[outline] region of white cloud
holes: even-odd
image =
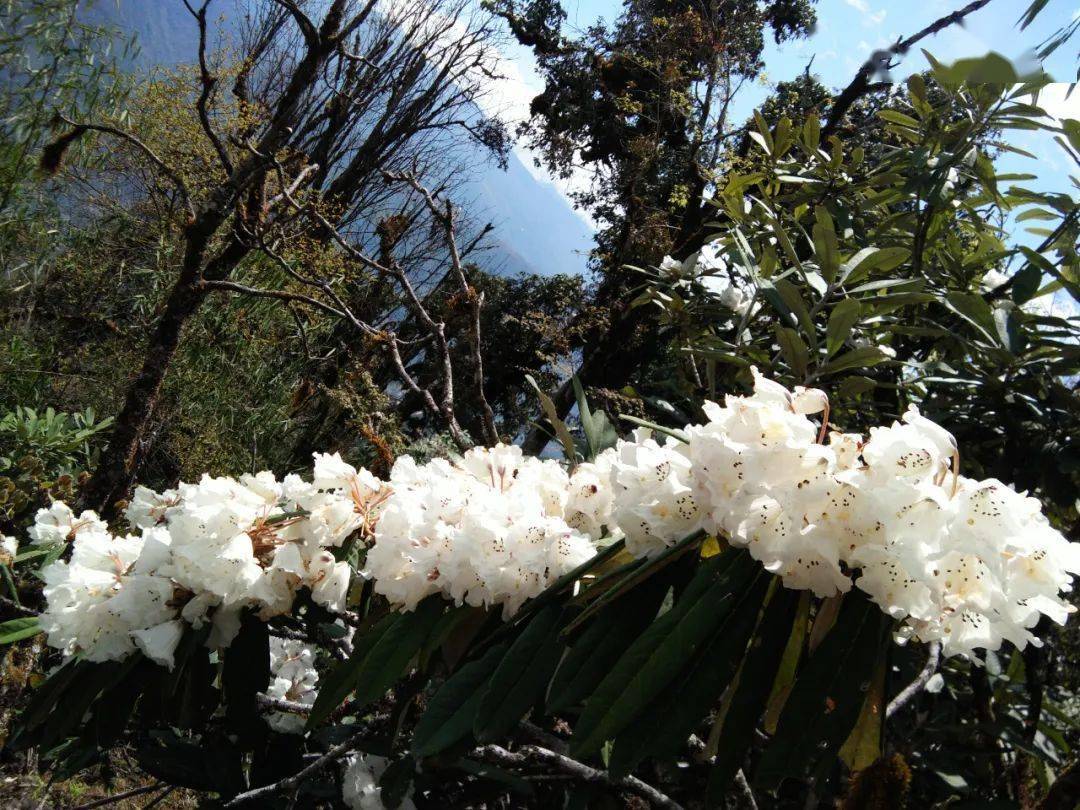
[[[867,27],[880,25],[883,21],[888,13],[883,9],[876,12],[868,14],[862,24]]]
[[[1071,94],[1067,94],[1071,84],[1063,82],[1051,83],[1041,90],[1038,96],[1038,105],[1048,113],[1049,117],[1059,120],[1066,118],[1080,119],[1080,86],[1076,87]]]
[[[869,11],[869,7],[865,0],[844,0],[848,5],[863,13],[867,13]]]

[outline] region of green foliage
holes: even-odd
[[[870,162],[864,149],[832,137],[821,149],[816,129],[781,119],[771,131],[762,120],[753,172],[729,175],[714,200],[718,227],[713,245],[727,261],[718,274],[753,298],[749,309],[736,314],[698,285],[706,278],[693,256],[678,273],[655,273],[639,305],[659,308],[676,345],[688,345],[705,375],[707,397],[741,385],[752,362],[795,384],[827,386],[832,393],[832,422],[852,429],[891,420],[913,403],[957,434],[969,470],[1035,490],[1054,503],[1066,525],[1077,520],[1074,503],[1080,489],[1075,438],[1080,432],[1080,413],[1066,381],[1080,372],[1074,345],[1080,335],[1077,318],[1055,314],[1054,296],[1079,300],[1077,200],[1064,195],[1042,193],[1022,183],[1026,178],[997,175],[990,158],[1003,145],[997,134],[1027,127],[1041,114],[1025,97],[1040,86],[954,85],[940,68],[879,103],[877,124],[886,140],[878,160]],[[1015,229],[995,224],[1015,215]],[[1026,226],[1036,214],[1047,227]]]
[[[0,414],[0,528],[11,532],[27,523],[36,509],[47,504],[51,498],[71,498],[82,475],[92,467],[96,450],[113,419],[98,420],[92,407],[80,413],[57,413],[51,407],[40,413],[31,408],[17,406],[14,410]]]
[[[41,193],[36,176],[40,147],[50,138],[56,113],[77,117],[98,112],[109,114],[121,107],[127,89],[117,64],[133,50],[133,42],[121,43],[119,49],[113,49],[114,31],[87,23],[77,14],[78,0],[23,0],[0,4],[0,73],[4,78],[4,92],[0,94],[0,260],[6,266],[26,257],[34,261],[34,253],[52,241],[50,233],[40,220],[41,213],[56,214],[50,195]],[[87,161],[92,152],[80,149],[70,156],[76,163]]]

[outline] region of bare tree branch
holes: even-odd
[[[261,706],[265,708],[296,714],[307,715],[311,712],[313,706],[306,704],[272,697],[262,693],[256,693],[256,702]]]
[[[937,670],[939,664],[941,647],[939,642],[935,641],[929,645],[927,661],[917,677],[907,686],[899,692],[887,706],[885,715],[886,719],[891,717],[924,689],[927,683]]]
[[[171,167],[137,136],[124,130],[108,125],[73,121],[61,113],[58,113],[58,119],[71,127],[108,134],[126,141],[132,144],[144,154],[154,165],[176,188],[184,202],[191,220],[195,218],[195,212],[188,188],[178,173]]]
[[[874,74],[887,68],[891,56],[903,56],[914,45],[923,39],[957,23],[961,23],[965,17],[987,5],[991,0],[974,0],[966,6],[948,15],[942,17],[908,38],[899,41],[887,50],[875,52],[860,68],[851,82],[836,98],[829,113],[829,117],[822,131],[822,136],[826,137],[834,133],[844,116],[855,102],[861,97],[872,91],[874,86],[870,81]]]
[[[297,23],[305,40],[310,48],[318,42],[318,30],[312,21],[299,7],[293,0],[272,0],[286,10],[294,19]]]
[[[343,742],[333,747],[313,762],[292,776],[266,786],[259,787],[237,795],[223,805],[227,808],[234,807],[256,799],[260,799],[284,791],[289,791],[295,789],[309,777],[327,767],[353,750],[357,742],[367,736],[370,732],[370,728],[365,724],[362,728]]]
[[[319,309],[340,318],[345,318],[346,314],[318,300],[306,295],[278,290],[256,288],[226,280],[204,280],[198,282],[196,287],[200,289],[223,290],[258,297],[270,298],[284,301],[304,303]]]
[[[681,806],[656,788],[633,776],[629,776],[622,779],[613,779],[608,772],[595,769],[567,756],[536,745],[525,745],[513,752],[496,745],[486,745],[473,750],[475,755],[502,766],[518,767],[528,765],[541,764],[584,782],[608,785],[612,787],[624,789],[646,799],[654,805],[669,810],[682,810]]]
[[[155,792],[164,786],[160,783],[134,788],[123,792],[85,803],[73,808],[73,810],[90,810],[93,808],[103,807],[119,803],[124,800],[148,793]]]
[[[207,34],[207,10],[212,0],[205,0],[197,12],[187,0],[183,0],[185,6],[197,22],[199,33],[198,58],[202,88],[196,106],[202,128],[216,151],[226,173],[231,174],[233,170],[232,163],[223,143],[213,128],[209,115],[208,106],[218,80],[210,72],[206,56]]]
[[[485,442],[489,445],[496,445],[499,440],[494,414],[484,392],[484,378],[481,348],[481,330],[480,315],[483,304],[483,294],[474,290],[468,282],[462,263],[455,235],[455,219],[453,206],[448,198],[441,207],[426,187],[421,184],[414,174],[383,172],[387,179],[406,183],[424,199],[431,213],[442,227],[450,257],[451,266],[458,283],[460,292],[470,310],[469,345],[474,374],[473,383],[473,393],[481,408],[481,423]],[[483,233],[490,229],[490,224]]]

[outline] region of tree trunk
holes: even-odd
[[[197,286],[201,277],[220,278],[229,274],[248,250],[236,237],[207,265],[205,274],[200,272],[208,242],[225,217],[208,213],[188,227],[185,236],[185,256],[182,270],[166,301],[164,310],[148,342],[142,367],[128,388],[123,406],[112,428],[109,441],[92,476],[80,493],[80,509],[93,509],[106,517],[113,516],[116,502],[124,497],[132,484],[143,457],[142,446],[159,398],[163,381],[177,349],[183,328],[204,302],[208,290]]]

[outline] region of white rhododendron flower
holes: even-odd
[[[272,636],[269,641],[270,647],[270,670],[271,680],[266,693],[269,697],[308,706],[313,705],[318,693],[316,686],[318,674],[314,666],[314,651],[309,645],[297,640],[286,640]],[[307,716],[294,712],[271,710],[264,716],[269,726],[280,733],[299,734],[303,732]]]
[[[134,527],[147,529],[157,526],[165,522],[168,510],[177,506],[179,502],[179,493],[175,490],[167,490],[161,493],[156,492],[140,484],[135,490],[125,510],[125,516],[128,522]]]
[[[76,539],[80,534],[107,531],[108,527],[92,510],[86,510],[76,517],[68,505],[59,501],[46,508],[40,509],[35,516],[35,522],[27,531],[33,545],[43,545],[62,544]]]
[[[0,532],[0,564],[7,565],[11,565],[14,558],[17,554],[18,550],[18,542],[16,538],[4,535]]]
[[[996,481],[970,481],[955,474],[958,451],[952,435],[911,407],[898,424],[871,429],[868,437],[832,432],[827,445],[816,444],[815,434],[822,432],[805,415],[828,411],[823,393],[798,389],[791,393],[754,371],[755,391],[752,397],[728,397],[724,408],[708,402],[704,408],[710,422],[686,428],[693,486],[702,514],[702,527],[725,534],[734,546],[744,546],[769,570],[781,576],[786,586],[811,590],[820,597],[846,591],[853,582],[891,616],[905,621],[905,635],[942,642],[944,654],[972,655],[976,649],[995,649],[1006,639],[1021,647],[1036,640],[1029,631],[1043,614],[1062,624],[1074,609],[1059,597],[1080,570],[1080,547],[1070,543],[1046,521],[1037,502]]]
[[[342,797],[345,804],[352,810],[385,810],[386,806],[382,799],[379,781],[389,764],[389,760],[383,757],[368,754],[349,757],[344,760],[345,768],[342,781]],[[406,795],[397,806],[401,810],[416,810],[411,797],[413,790],[411,785]]]
[[[700,523],[699,510],[692,486],[692,463],[685,445],[670,437],[663,445],[656,442],[644,428],[635,433],[634,442],[619,441],[611,460],[611,484],[614,490],[614,509],[616,523],[624,534],[628,551],[637,557],[653,555],[697,529]]]
[[[354,570],[340,556],[357,541],[367,546],[363,574],[394,607],[407,611],[432,594],[472,606],[499,607],[507,618],[560,577],[595,555],[598,540],[622,538],[630,555],[649,558],[698,531],[714,533],[747,552],[786,586],[829,597],[857,587],[899,623],[898,637],[940,641],[946,655],[1038,642],[1030,631],[1043,615],[1063,624],[1074,609],[1062,598],[1080,569],[1080,545],[1070,543],[1047,522],[1038,501],[995,480],[975,481],[958,475],[959,452],[952,435],[911,407],[896,424],[871,428],[868,435],[828,431],[829,399],[821,389],[788,389],[753,370],[754,392],[702,405],[706,420],[659,441],[646,429],[568,470],[555,460],[526,457],[512,444],[472,449],[456,460],[398,458],[386,482],[332,454],[315,454],[311,481],[292,474],[280,480],[268,472],[232,478],[206,476],[163,493],[137,487],[125,513],[136,534],[115,536],[93,511],[76,515],[61,502],[39,511],[29,534],[35,544],[71,544],[71,556],[44,569],[46,609],[40,620],[51,646],[98,661],[120,659],[136,651],[167,667],[186,626],[211,625],[207,645],[220,648],[232,642],[247,610],[265,620],[290,612],[301,588],[330,612],[344,611]],[[298,681],[282,674],[270,690],[276,697],[313,687],[313,670]],[[5,537],[0,555],[14,556],[16,545]]]
[[[557,462],[524,457],[519,447],[501,444],[491,448],[473,448],[458,463],[437,460],[420,467],[407,455],[395,463],[388,484],[391,494],[385,500],[375,531],[375,540],[366,557],[365,576],[374,580],[375,591],[408,611],[429,595],[440,593],[457,602],[478,606],[501,606],[507,617],[557,579],[596,553],[588,529],[599,530],[610,506],[598,492],[606,485],[600,467],[584,471],[575,484]],[[587,491],[595,484],[597,493]]]

